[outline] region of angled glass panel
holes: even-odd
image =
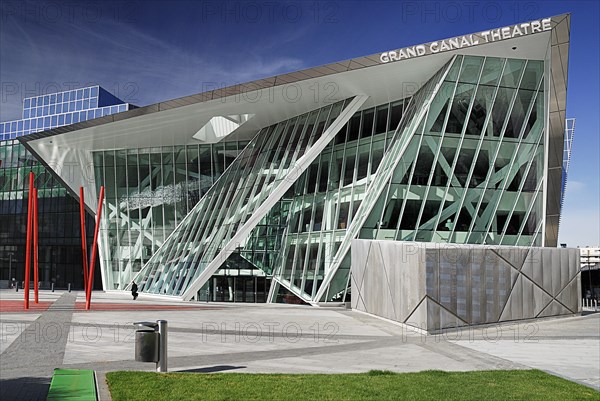
[[[261,229],[265,233],[267,228],[259,222],[254,223],[250,221],[268,197],[283,180],[290,179],[289,175],[296,167],[295,163],[304,157],[325,131],[340,115],[346,101],[327,106],[293,119],[262,129],[226,170],[160,248],[152,257],[139,275],[140,289],[145,292],[174,295],[182,295],[207,267],[216,263],[215,257],[223,252],[232,252],[238,249],[241,255],[245,254],[245,246],[253,237],[257,246],[264,247],[251,232],[238,242],[229,244],[241,227],[250,224]],[[305,259],[299,259],[298,247],[292,260],[297,269],[300,281],[305,268]],[[300,225],[314,227],[315,214],[303,213]],[[278,220],[277,214],[271,213],[264,217]],[[308,251],[305,246],[302,251]]]

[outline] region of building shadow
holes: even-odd
[[[51,379],[47,377],[20,377],[22,378],[0,379],[0,400],[4,401],[23,400],[30,400],[34,401],[38,400],[42,401],[46,400],[48,393]]]
[[[197,373],[213,373],[226,371],[246,368],[246,366],[240,366],[220,365],[215,365],[217,366],[212,366],[208,367],[192,369],[180,370],[176,372]]]

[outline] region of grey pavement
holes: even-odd
[[[316,308],[296,305],[172,303],[141,295],[135,303],[126,293],[94,293],[94,302],[109,309],[131,305],[139,310],[72,311],[73,301],[84,302],[83,293],[64,294],[58,298],[54,307],[43,313],[4,313],[0,318],[1,349],[0,396],[1,400],[20,399],[44,399],[48,380],[54,367],[94,369],[103,377],[104,372],[119,370],[154,370],[154,364],[134,362],[134,321],[166,319],[169,323],[169,370],[197,372],[328,373],[364,372],[373,369],[410,372],[432,369],[454,371],[538,368],[600,390],[600,314],[524,322],[450,331],[437,335],[425,335],[396,324],[361,313],[342,309]],[[12,389],[25,383],[30,390],[30,398],[13,398]],[[181,310],[144,310],[156,304],[182,306]],[[15,297],[14,293],[0,292],[0,299]],[[60,339],[56,339],[57,327],[62,327]],[[58,296],[50,293],[43,297]]]
[[[25,320],[26,325],[20,327],[19,334],[11,339],[11,343],[4,348],[0,358],[0,399],[5,400],[44,400],[46,395],[53,369],[62,365],[68,337],[63,335],[63,331],[68,333],[76,298],[75,293],[63,293],[47,310],[39,315],[35,321]],[[16,327],[13,322],[9,327],[3,323],[3,334],[7,330],[16,335]]]

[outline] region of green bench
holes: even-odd
[[[55,369],[51,382],[47,398],[47,401],[56,401],[60,400],[77,401],[97,401],[97,396],[95,374],[93,370],[81,370],[59,369]]]

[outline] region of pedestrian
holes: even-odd
[[[131,293],[134,301],[135,300],[136,300],[138,296],[138,291],[137,293],[138,287],[134,280],[132,283],[131,289]]]

